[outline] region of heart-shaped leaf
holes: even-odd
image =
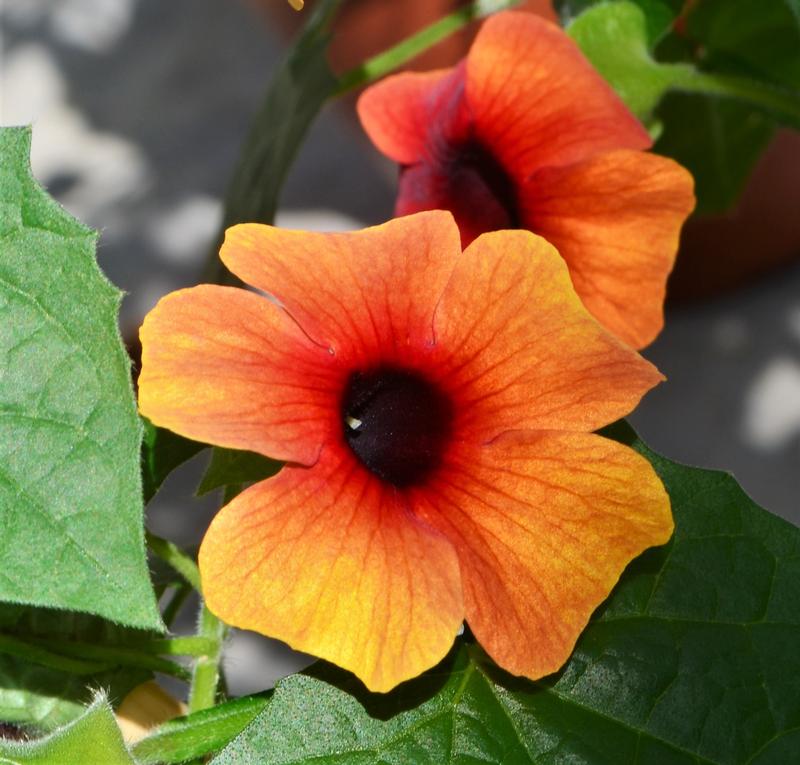
[[[144,548],[142,495],[139,456],[141,432],[130,380],[130,365],[117,330],[117,313],[121,295],[100,273],[94,257],[96,234],[70,217],[32,179],[29,164],[30,131],[22,128],[0,129],[0,528],[0,600],[94,613],[133,627],[163,628],[148,574]]]

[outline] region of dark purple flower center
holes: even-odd
[[[473,139],[452,148],[447,163],[447,173],[450,179],[452,194],[461,201],[460,207],[465,207],[462,211],[480,219],[489,218],[493,224],[485,230],[509,229],[520,228],[521,221],[513,182],[496,158],[478,140]]]
[[[341,406],[342,424],[345,441],[362,463],[375,475],[394,486],[401,488],[421,483],[439,465],[451,433],[453,409],[450,399],[435,385],[416,372],[392,367],[381,367],[367,372],[356,372],[351,375],[345,388]]]

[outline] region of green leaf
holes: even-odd
[[[36,665],[62,670],[73,674],[84,675],[95,673],[105,668],[104,663],[61,655],[57,650],[51,651],[47,647],[31,641],[7,635],[0,634],[0,654],[22,658]]]
[[[33,181],[29,165],[30,130],[7,127],[0,132],[0,386],[0,590],[0,600],[89,612],[132,626],[161,629],[161,621],[147,571],[143,537],[141,483],[139,461],[141,432],[131,385],[129,361],[120,340],[116,319],[121,294],[101,275],[94,257],[96,234],[70,217]]]
[[[49,731],[68,723],[80,715],[96,689],[102,688],[117,705],[136,686],[153,677],[151,672],[136,668],[117,668],[90,675],[78,675],[45,667],[11,656],[0,655],[0,720],[17,724],[26,728],[41,731]]]
[[[648,47],[652,48],[670,29],[683,4],[683,0],[632,0],[641,9],[646,24]],[[606,0],[556,0],[554,6],[567,25],[587,9],[599,4],[608,2]]]
[[[567,30],[593,64],[639,118],[650,123],[657,117],[659,139],[653,150],[677,160],[686,166],[696,178],[699,213],[717,213],[728,209],[738,197],[755,163],[772,136],[776,120],[800,128],[800,93],[777,89],[773,83],[733,75],[730,71],[701,72],[692,62],[662,63],[655,60],[648,49],[645,17],[638,5],[623,1],[595,5],[576,19]]]
[[[185,668],[159,655],[170,652],[173,641],[160,639],[160,633],[125,628],[98,618],[83,614],[58,612],[54,610],[5,606],[0,611],[0,625],[7,641],[12,636],[17,639],[13,644],[4,646],[0,640],[0,652],[11,653],[36,663],[60,667],[68,671],[77,672],[76,663],[101,665],[108,669],[130,667],[171,674],[185,679],[189,674]],[[42,650],[48,655],[37,655]]]
[[[535,683],[511,677],[494,667],[476,647],[460,643],[443,665],[385,695],[368,694],[352,676],[322,663],[279,684],[267,709],[213,761],[214,765],[314,763],[318,765],[358,765],[413,762],[422,765],[572,762],[596,765],[711,763],[789,763],[797,750],[800,719],[800,530],[759,508],[727,474],[682,466],[650,452],[623,423],[606,434],[628,443],[649,458],[670,492],[677,532],[669,545],[649,551],[632,563],[607,601],[599,608],[562,671]]]
[[[60,655],[61,671],[3,651],[0,657],[0,720],[13,722],[39,730],[49,730],[65,724],[80,715],[91,700],[93,691],[99,688],[105,690],[113,703],[117,703],[137,685],[151,678],[152,674],[148,669],[113,666],[113,662],[99,661],[105,668],[93,674],[76,673],[64,670],[75,660]],[[0,631],[5,637],[14,636],[35,646],[37,641],[46,640],[57,649],[78,641],[107,647],[135,645],[153,639],[156,633],[128,629],[99,618],[83,614],[3,604],[0,608]],[[82,655],[76,660],[87,662]]]
[[[191,441],[168,430],[156,427],[149,420],[142,418],[143,429],[142,452],[142,470],[144,502],[149,502],[156,493],[169,474],[176,468],[207,447],[207,444]]]
[[[665,93],[670,90],[701,93],[749,104],[751,108],[757,108],[790,125],[800,127],[800,92],[777,89],[773,83],[733,76],[729,73],[700,71],[692,62],[662,63],[655,60],[649,52],[645,16],[637,5],[625,0],[595,6],[586,11],[571,24],[567,31],[573,37],[589,60],[615,89],[635,114],[643,119],[647,118]]]
[[[775,131],[773,120],[745,104],[696,94],[674,93],[667,96],[655,112],[662,125],[662,131],[654,147],[656,153],[672,157],[686,167],[695,178],[697,199],[696,213],[711,214],[724,212],[736,202],[762,152],[770,142]]]
[[[0,741],[0,762],[4,765],[87,765],[91,763],[106,765],[136,765],[124,743],[121,732],[116,723],[112,710],[103,696],[99,695],[81,717],[57,731],[42,739],[25,742]]]
[[[617,2],[598,5],[587,10],[573,21],[567,30],[586,56],[605,79],[610,83],[632,111],[641,118],[647,118],[674,81],[675,65],[665,65],[657,63],[650,54],[646,16],[638,6],[631,2]]]
[[[140,765],[168,765],[202,757],[223,747],[242,731],[267,706],[271,693],[267,693],[235,699],[193,714],[166,722],[133,747],[133,753]]]
[[[280,470],[284,463],[252,452],[215,447],[212,452],[212,458],[197,490],[197,495],[201,496],[222,487],[241,486],[265,479],[274,475]]]
[[[68,640],[108,645],[136,645],[160,637],[160,632],[127,628],[98,617],[80,613],[66,612],[54,609],[38,608],[8,604],[3,604],[0,608],[0,630],[4,634]]]
[[[800,0],[770,0],[759,2],[751,0],[704,0],[694,4],[687,18],[687,35],[692,42],[702,46],[703,68],[710,70],[744,74],[800,91]]]

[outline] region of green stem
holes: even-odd
[[[333,97],[338,97],[349,91],[370,83],[390,73],[471,22],[503,9],[517,4],[520,0],[475,0],[440,19],[385,51],[369,59],[341,76]]]
[[[191,677],[187,670],[174,662],[159,658],[160,655],[183,655],[203,657],[218,650],[218,642],[201,636],[180,637],[148,641],[134,648],[124,647],[113,647],[41,638],[31,638],[27,641],[0,634],[0,653],[17,656],[36,664],[75,674],[93,674],[118,665],[144,668],[172,675],[186,681]]]
[[[323,62],[329,27],[340,1],[320,0],[317,12],[311,18],[281,67],[277,70],[252,126],[233,174],[226,197],[222,229],[210,251],[204,281],[232,285],[241,283],[220,263],[218,253],[226,229],[236,223],[247,222],[272,223],[277,205],[279,190],[307,132],[325,102],[387,74],[473,20],[517,4],[520,0],[475,0],[337,79]]]
[[[7,635],[0,635],[0,653],[19,657],[35,664],[78,675],[93,674],[108,668],[110,664],[101,662],[87,661],[80,659],[71,658],[49,650],[37,644],[33,644]]]
[[[34,645],[54,653],[77,657],[81,659],[95,660],[102,664],[113,666],[120,666],[137,667],[170,675],[182,680],[189,680],[192,676],[184,667],[172,661],[136,648],[103,646],[92,644],[50,639],[31,638],[30,642]]]
[[[163,655],[179,655],[199,657],[204,657],[217,648],[215,641],[203,636],[182,636],[166,639],[160,639],[151,641],[143,645],[142,649],[149,653]]]
[[[173,543],[146,530],[146,539],[150,549],[183,577],[196,591],[201,592],[201,587],[199,570],[194,560]]]
[[[169,601],[163,610],[162,619],[169,629],[170,628],[187,598],[193,589],[182,582],[175,587],[175,591],[171,596]]]
[[[792,123],[800,126],[800,94],[785,90],[754,80],[699,71],[692,65],[661,65],[669,70],[669,87],[676,90],[735,98],[785,118],[789,117]]]
[[[219,668],[222,655],[222,646],[227,633],[227,627],[202,603],[197,637],[207,640],[209,644],[209,651],[196,659],[192,678],[188,704],[190,714],[212,707],[216,703],[217,689],[220,677]]]

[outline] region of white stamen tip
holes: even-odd
[[[357,430],[363,423],[362,421],[354,417],[348,415],[345,419],[348,426],[353,430]]]

